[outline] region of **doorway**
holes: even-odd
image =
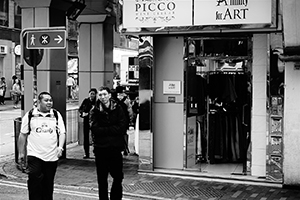
[[[185,143],[184,147],[185,159],[184,165],[187,170],[195,170],[210,174],[227,175],[238,175],[247,174],[247,153],[251,137],[251,92],[252,47],[251,36],[247,37],[190,37],[185,39],[184,88],[184,96],[185,104],[184,108],[185,118]]]

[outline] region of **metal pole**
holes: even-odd
[[[36,58],[37,54],[37,50],[32,50],[32,54],[31,57],[32,55],[33,69],[33,106],[36,107],[37,107],[37,92],[38,94],[37,87],[37,63]]]

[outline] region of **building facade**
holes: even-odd
[[[8,91],[12,87],[12,83],[11,79],[13,75],[17,75],[20,79],[21,70],[20,69],[20,45],[21,20],[21,11],[19,7],[11,0],[1,0],[0,3],[0,62],[0,77],[5,77],[8,87]],[[10,97],[10,93],[7,91],[5,97],[8,98]]]
[[[300,6],[298,1],[282,1],[278,0],[246,1],[224,0],[220,1],[194,0],[176,1],[123,1],[123,32],[140,36],[139,61],[139,76],[140,80],[139,93],[140,105],[139,146],[148,147],[139,152],[140,164],[139,170],[154,173],[181,174],[203,177],[208,177],[276,183],[286,185],[300,185],[300,175],[297,166],[300,156],[292,152],[299,152],[300,130],[297,120],[300,115],[300,107],[297,103],[299,64],[299,25],[295,25],[299,15],[295,12]]]

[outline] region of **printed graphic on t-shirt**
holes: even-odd
[[[49,126],[45,123],[42,123],[41,126],[38,126],[35,131],[38,133],[48,133],[52,134],[54,131],[51,127],[47,127]]]

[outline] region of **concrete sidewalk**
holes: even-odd
[[[124,157],[124,171],[125,177],[123,183],[124,197],[131,199],[176,199],[180,200],[189,199],[205,199],[209,200],[222,199],[243,199],[276,200],[293,200],[300,199],[300,194],[299,190],[285,189],[278,187],[273,187],[258,185],[243,184],[240,182],[235,182],[206,180],[199,178],[193,178],[177,177],[168,175],[147,173],[138,173],[138,156],[133,154]],[[69,187],[97,192],[97,180],[94,159],[83,159],[83,147],[75,143],[67,146],[67,158],[59,161],[55,182],[55,187]],[[2,158],[0,162],[1,169],[0,174],[2,174],[9,180],[17,180],[26,183],[27,175],[18,170],[14,162],[14,157],[11,156],[4,159]],[[110,186],[112,180],[109,178]]]
[[[275,184],[259,183],[252,183],[230,180],[189,176],[161,173],[156,172],[148,173],[138,171],[139,160],[137,155],[131,154],[128,156],[124,156],[124,179],[123,184],[124,196],[127,199],[173,199],[181,200],[190,199],[217,200],[215,199],[225,200],[232,199],[239,200],[243,199],[272,200],[293,200],[300,199],[300,193],[298,190],[284,189]],[[59,161],[55,182],[55,188],[70,188],[75,190],[79,189],[89,192],[97,193],[98,187],[94,159],[83,159],[83,146],[74,143],[67,145],[67,158]],[[14,155],[0,158],[0,179],[15,181],[26,183],[27,175],[17,169],[14,160]],[[134,152],[134,131],[129,132],[129,147],[131,152]],[[1,105],[0,110],[14,109],[11,101],[6,101],[7,105]],[[110,186],[112,181],[109,177]],[[68,103],[68,107],[73,104]],[[91,153],[93,148],[91,147]]]

